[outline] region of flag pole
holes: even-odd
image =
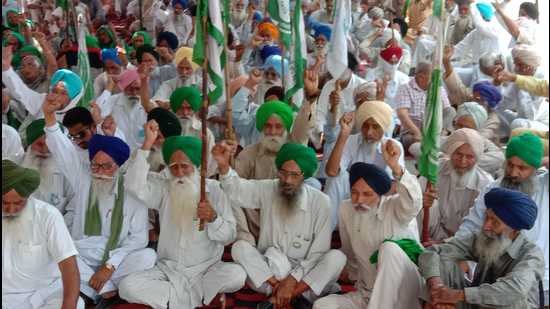
[[[207,119],[209,99],[208,94],[208,41],[207,22],[209,14],[208,9],[205,14],[202,16],[201,25],[204,36],[205,34],[204,47],[204,60],[202,66],[202,105],[200,113],[201,123],[201,133],[202,147],[201,151],[202,153],[200,175],[200,202],[206,202],[206,177],[208,160],[207,159],[208,142],[207,135]],[[199,227],[199,231],[203,231],[206,223],[204,220],[200,220]],[[209,0],[200,0],[204,2]]]
[[[229,64],[228,51],[228,25],[224,22],[223,28],[224,30],[224,52],[226,56],[224,71],[224,80],[226,99],[226,108],[225,112],[226,120],[225,139],[233,141],[236,141],[235,131],[233,127],[232,114],[232,100],[229,87],[229,81],[230,79],[228,62]],[[228,14],[228,11],[223,13]]]
[[[139,25],[140,25],[139,29],[140,31],[144,29],[143,24],[143,5],[142,0],[140,0],[138,1],[139,9]]]

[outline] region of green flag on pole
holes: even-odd
[[[203,64],[205,57],[208,57],[208,64],[209,90],[208,95],[210,100],[210,104],[216,104],[223,95],[224,91],[224,85],[222,69],[225,65],[224,40],[224,35],[220,4],[220,0],[198,0],[195,30],[196,35],[195,44],[193,48],[193,61],[199,65]],[[203,15],[207,17],[207,33],[203,33],[202,22]],[[208,38],[207,50],[205,50],[205,42]]]
[[[278,27],[280,34],[280,41],[284,44],[285,49],[289,50],[291,42],[291,32],[290,7],[290,0],[268,0],[267,7],[267,11],[270,17],[274,24]]]
[[[290,58],[291,62],[290,67],[290,76],[292,80],[289,88],[285,95],[285,101],[289,103],[289,99],[295,96],[293,103],[300,108],[303,99],[304,77],[304,73],[307,62],[306,55],[307,57],[307,47],[305,39],[305,29],[304,20],[301,8],[301,0],[296,0],[295,5],[292,22],[292,30],[291,53]]]
[[[78,104],[78,106],[84,107],[88,108],[91,102],[94,98],[93,82],[91,76],[90,68],[90,64],[88,54],[86,40],[86,28],[84,25],[84,18],[81,14],[78,19],[78,54],[77,71],[82,81],[83,85],[83,89],[84,93]]]
[[[434,31],[431,33],[437,33],[437,45],[433,61],[434,67],[432,72],[430,84],[427,95],[424,118],[421,146],[421,155],[418,161],[418,166],[419,174],[425,177],[434,187],[437,183],[437,179],[439,166],[440,135],[442,130],[442,105],[440,97],[442,60],[445,38],[445,30],[443,6],[442,0],[435,0],[433,4]]]
[[[70,0],[56,0],[56,7],[60,7],[64,10],[62,11],[67,11],[68,9],[69,4],[68,1]]]

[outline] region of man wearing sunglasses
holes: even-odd
[[[127,144],[119,138],[94,134],[92,123],[87,126],[80,123],[69,127],[69,133],[73,140],[80,139],[79,147],[87,147],[89,162],[84,161],[75,144],[63,133],[55,118],[55,112],[61,108],[61,102],[49,97],[42,106],[45,120],[46,143],[61,172],[65,177],[75,195],[67,206],[66,222],[79,253],[77,260],[81,278],[81,292],[95,302],[107,302],[116,295],[119,281],[130,273],[150,268],[154,265],[156,255],[152,249],[146,249],[147,241],[147,208],[130,194],[127,194],[123,172],[123,165],[130,155],[130,150]]]

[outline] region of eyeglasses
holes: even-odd
[[[100,169],[103,170],[107,171],[111,170],[114,166],[114,163],[109,162],[107,163],[99,164],[101,163],[91,162],[90,167],[92,171],[99,171]]]
[[[279,170],[278,173],[279,177],[283,177],[287,178],[288,177],[293,178],[295,179],[300,177],[303,176],[303,172],[292,172],[284,170]]]
[[[86,127],[88,128],[85,128],[79,132],[75,134],[74,135],[69,133],[68,136],[70,140],[74,141],[78,140],[82,140],[86,135],[87,133],[90,129],[90,127]]]

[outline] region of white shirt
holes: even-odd
[[[531,197],[538,207],[537,219],[532,229],[523,232],[529,240],[541,248],[544,254],[545,263],[544,286],[544,290],[549,290],[549,253],[550,249],[549,236],[549,218],[550,210],[548,206],[550,201],[549,198],[549,172],[545,170],[537,175],[537,187],[533,196]],[[455,236],[466,236],[470,234],[479,232],[483,224],[485,218],[486,206],[484,200],[484,195],[493,188],[500,186],[501,178],[490,184],[481,192],[474,205],[470,210],[468,216],[465,217],[463,222]]]
[[[78,254],[72,239],[59,211],[47,203],[37,200],[31,197],[17,219],[2,219],[2,294],[15,293],[29,293],[48,286],[53,282],[62,277],[57,264],[68,258]]]
[[[302,194],[297,202],[298,208],[295,214],[286,218],[282,213],[286,202],[279,192],[279,179],[259,180],[248,180],[240,178],[232,168],[226,175],[220,175],[221,187],[227,194],[234,206],[253,209],[260,209],[260,233],[257,248],[263,255],[268,248],[273,247],[287,256],[292,265],[298,265],[289,273],[299,282],[313,268],[324,254],[330,250],[331,231],[330,204],[328,196],[308,185],[302,185]]]
[[[397,194],[388,196],[382,196],[378,208],[368,208],[363,211],[356,210],[349,199],[342,202],[340,209],[339,229],[342,242],[342,250],[348,258],[347,269],[351,279],[357,279],[356,287],[361,290],[372,291],[377,274],[376,264],[371,264],[369,260],[371,255],[379,248],[383,241],[387,239],[398,240],[407,238],[419,241],[418,229],[415,218],[422,207],[422,192],[419,184],[415,176],[404,170],[402,177],[397,183]]]
[[[187,46],[187,42],[189,38],[191,32],[193,28],[192,19],[188,14],[182,13],[179,15],[175,15],[171,9],[164,22],[165,31],[171,32],[175,34],[178,38],[179,46]]]
[[[387,165],[383,157],[382,146],[389,139],[383,138],[381,142],[375,143],[367,143],[361,132],[350,136],[349,137],[343,151],[340,163],[340,172],[346,172],[355,162],[363,162],[373,164],[381,168],[385,169],[388,174],[391,175],[392,171]],[[400,148],[401,153],[399,159],[399,163],[401,167],[405,168],[404,155],[404,151],[400,142],[394,139],[390,139]]]
[[[25,152],[22,146],[21,138],[16,130],[10,126],[6,125],[7,124],[2,124],[2,159],[7,159],[12,161],[18,164],[22,161],[25,154]]]
[[[170,97],[175,90],[181,87],[184,87],[196,85],[201,85],[200,80],[198,74],[194,74],[190,77],[184,81],[178,76],[172,79],[166,81],[162,83],[150,101],[154,102],[158,100],[159,101],[163,101],[168,102],[170,101]]]
[[[114,208],[115,192],[117,192],[117,184],[113,189],[112,194],[103,199],[98,199],[102,224],[101,236],[88,236],[84,234],[84,227],[90,187],[92,179],[89,165],[85,165],[75,146],[61,131],[58,124],[51,127],[46,127],[46,143],[57,162],[60,169],[66,178],[75,194],[74,198],[68,204],[65,219],[79,252],[80,257],[84,259],[88,265],[100,265],[110,233],[112,208]],[[132,195],[125,190],[123,211],[124,217],[119,239],[119,247],[110,252],[108,262],[116,268],[129,253],[146,247],[148,241],[147,208]]]

